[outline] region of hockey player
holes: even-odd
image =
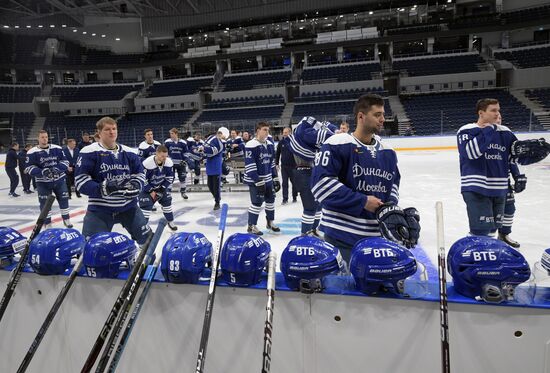
[[[537,162],[545,158],[550,152],[550,144],[546,143],[544,139],[519,141],[516,137],[507,127],[497,124],[500,114],[500,105],[497,99],[486,98],[478,101],[476,107],[478,118],[477,122],[465,125],[458,130],[457,139],[460,158],[461,184],[461,193],[466,204],[469,221],[470,234],[484,236],[493,235],[502,224],[508,185],[509,166],[510,162],[524,164],[529,164]]]
[[[290,150],[290,138],[291,128],[286,126],[283,130],[283,137],[277,145],[275,159],[275,164],[280,166],[282,181],[283,205],[288,203],[289,179],[292,185],[292,195],[293,199],[292,202],[296,202],[298,193],[296,189],[295,180],[295,172],[296,164],[292,153]]]
[[[303,208],[301,227],[301,233],[306,235],[309,231],[317,236],[317,229],[321,215],[319,207],[312,193],[310,185],[312,170],[316,151],[320,148],[324,141],[331,136],[337,131],[337,127],[331,123],[318,121],[312,117],[304,117],[299,123],[290,137],[290,149],[294,156],[296,167],[294,175],[295,181],[295,187],[300,195]]]
[[[229,157],[233,162],[244,163],[244,153],[245,143],[242,138],[236,130],[231,130],[231,137],[228,141]],[[243,171],[234,171],[234,175],[236,183],[243,183],[244,179],[243,178]]]
[[[420,229],[418,213],[413,207],[403,210],[398,206],[400,175],[395,151],[383,144],[377,134],[382,131],[384,120],[384,100],[380,95],[368,94],[360,97],[354,105],[356,128],[352,134],[341,133],[331,137],[325,142],[316,156],[311,185],[314,196],[322,206],[322,219],[319,227],[324,233],[325,240],[339,248],[343,258],[349,262],[352,247],[362,238],[381,236],[411,248],[417,243]]]
[[[206,157],[206,166],[207,182],[209,190],[214,197],[215,203],[213,210],[217,210],[220,209],[221,192],[221,183],[222,165],[225,146],[223,142],[229,135],[229,130],[225,127],[220,127],[217,131],[215,135],[211,135],[204,144],[197,147],[196,152]]]
[[[32,183],[33,188],[36,190],[36,182],[34,178],[24,172],[26,159],[27,157],[27,152],[32,148],[32,144],[25,144],[24,148],[19,151],[18,155],[18,159],[19,171],[21,178],[24,194],[30,194],[34,193],[30,188]]]
[[[168,227],[174,231],[177,230],[174,220],[172,205],[171,189],[174,178],[173,161],[168,156],[168,147],[161,145],[156,149],[156,153],[143,161],[145,172],[146,182],[140,196],[139,204],[145,218],[148,221],[154,203],[158,201],[162,208],[163,213],[168,223]]]
[[[144,136],[145,140],[139,144],[138,151],[139,156],[144,160],[154,154],[157,147],[161,145],[158,141],[154,140],[153,133],[152,129],[144,129]]]
[[[54,144],[48,144],[49,139],[47,131],[41,130],[38,136],[38,145],[32,148],[27,152],[27,156],[25,164],[25,173],[36,178],[36,180],[40,209],[42,209],[45,202],[49,195],[53,192],[59,204],[64,225],[68,228],[72,228],[73,226],[70,220],[69,210],[68,193],[65,177],[69,164],[64,155],[61,147]],[[45,221],[46,227],[51,227],[51,216],[50,213]]]
[[[97,232],[110,232],[115,224],[120,223],[139,244],[144,244],[151,231],[144,216],[138,205],[138,197],[145,182],[145,176],[143,166],[140,158],[134,150],[116,142],[118,133],[116,121],[109,117],[103,117],[96,124],[99,141],[82,149],[76,165],[75,176],[76,187],[79,192],[89,196],[88,208],[84,219],[82,233],[87,239]]]
[[[187,169],[186,154],[188,153],[188,149],[187,144],[185,140],[179,138],[179,132],[176,127],[169,130],[170,138],[165,140],[165,145],[168,149],[168,154],[173,163],[174,173],[177,173],[180,184],[180,194],[184,199],[188,199],[186,192],[186,179]]]
[[[264,234],[257,227],[257,223],[262,204],[265,200],[265,206],[267,225],[267,229],[275,233],[280,232],[280,228],[274,224],[275,213],[274,204],[276,191],[280,190],[280,185],[274,159],[274,144],[267,140],[269,133],[269,123],[261,122],[256,125],[256,136],[246,144],[245,151],[245,173],[244,180],[249,186],[249,190],[251,202],[248,212],[248,225],[247,232],[253,234],[260,235]]]
[[[15,192],[15,191],[19,183],[19,177],[17,174],[16,169],[18,166],[18,158],[17,153],[19,150],[19,145],[17,142],[13,142],[10,147],[6,155],[6,159],[5,166],[6,172],[10,180],[9,196],[15,198],[21,196]]]
[[[198,132],[193,137],[189,136],[187,140],[188,152],[186,155],[190,171],[191,169],[194,173],[194,177],[193,184],[195,185],[199,184],[200,178],[202,155],[196,151],[198,147],[204,144],[203,140],[201,138],[202,135]]]

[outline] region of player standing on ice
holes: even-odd
[[[255,138],[251,140],[246,144],[245,151],[245,171],[244,182],[248,184],[251,202],[248,212],[248,233],[259,235],[264,234],[257,227],[257,223],[262,204],[265,200],[265,206],[267,225],[267,229],[275,233],[280,232],[280,228],[274,224],[275,214],[275,194],[281,188],[274,159],[274,143],[268,140],[269,132],[269,123],[261,122],[256,125],[256,133]]]
[[[47,131],[41,130],[38,136],[38,145],[32,148],[27,152],[27,156],[25,164],[25,173],[36,178],[38,196],[41,210],[49,195],[54,193],[59,204],[64,225],[68,228],[72,228],[73,226],[70,220],[69,209],[68,192],[65,178],[69,163],[66,158],[61,147],[54,144],[48,144],[49,139]],[[49,213],[45,223],[46,228],[51,228],[51,216]]]
[[[154,140],[153,133],[152,129],[144,129],[144,136],[145,140],[139,144],[138,151],[139,156],[144,160],[155,154],[156,148],[161,145],[158,141]]]
[[[470,235],[489,236],[494,235],[501,226],[504,213],[507,192],[510,163],[529,164],[535,163],[545,158],[550,152],[550,145],[543,139],[519,141],[515,135],[505,126],[497,124],[500,116],[500,106],[498,100],[489,98],[478,100],[476,107],[478,118],[477,122],[465,125],[458,130],[457,139],[460,158],[461,184],[461,193],[466,204],[469,222]]]
[[[138,197],[145,183],[145,176],[143,166],[140,158],[133,149],[117,143],[117,122],[109,117],[103,117],[95,124],[100,141],[82,149],[76,165],[75,176],[76,187],[81,193],[89,196],[89,205],[83,223],[82,235],[87,239],[95,233],[104,232],[110,232],[115,224],[120,223],[139,244],[144,244],[151,230],[141,210],[138,206]]]
[[[161,206],[169,228],[174,231],[177,230],[174,220],[172,205],[171,187],[174,180],[173,162],[168,156],[168,148],[161,144],[156,150],[156,154],[151,156],[142,162],[145,170],[146,182],[139,198],[139,204],[144,216],[148,221],[154,203],[158,201]]]
[[[186,192],[186,177],[187,171],[186,154],[188,153],[188,149],[187,144],[185,140],[179,138],[179,132],[176,127],[169,130],[170,138],[165,140],[165,145],[168,149],[168,154],[173,163],[173,169],[174,173],[177,173],[180,184],[180,193],[183,199],[188,199]]]
[[[213,210],[220,210],[221,190],[221,185],[222,165],[225,148],[224,141],[229,135],[229,130],[225,127],[220,127],[215,134],[210,136],[204,144],[197,147],[195,151],[200,154],[206,157],[206,166],[207,182],[209,190],[214,197],[215,203]]]
[[[398,205],[400,177],[395,151],[384,144],[378,134],[382,131],[384,120],[384,100],[380,95],[368,94],[360,97],[354,105],[356,128],[352,134],[342,133],[332,136],[325,142],[316,156],[312,179],[312,192],[322,207],[322,217],[320,228],[324,233],[325,240],[340,249],[343,258],[349,262],[352,247],[361,239],[367,237],[383,236],[388,239],[410,248],[417,244],[420,229],[418,211],[413,207],[402,210]]]
[[[300,195],[303,208],[301,227],[301,233],[306,234],[310,232],[317,236],[316,228],[318,227],[321,215],[320,208],[312,193],[310,184],[315,155],[325,140],[331,136],[338,130],[336,126],[327,122],[321,122],[312,117],[304,117],[299,123],[290,137],[290,149],[294,156],[296,167],[294,171],[295,188]]]

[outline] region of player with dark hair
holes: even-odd
[[[382,131],[384,122],[384,100],[380,95],[368,94],[360,97],[355,104],[354,109],[356,128],[352,134],[342,133],[332,136],[324,143],[316,156],[312,179],[312,192],[322,207],[322,219],[319,227],[324,233],[325,240],[339,248],[343,258],[349,261],[352,247],[362,238],[369,237],[382,236],[410,248],[416,245],[420,230],[418,213],[415,208],[402,209],[398,206],[399,198],[400,175],[397,163],[396,152],[382,142],[378,134]]]
[[[47,131],[41,130],[38,136],[38,145],[32,148],[27,152],[27,156],[25,164],[25,173],[36,177],[38,196],[41,209],[50,195],[54,193],[59,204],[64,225],[68,228],[72,228],[73,226],[70,220],[69,209],[68,194],[66,182],[66,174],[69,164],[60,146],[53,144],[49,144],[49,139]],[[49,214],[45,222],[46,226],[51,226],[51,218]]]
[[[83,134],[82,132],[82,139],[78,144],[78,149],[80,150],[86,146],[90,145],[93,143],[90,138],[90,136],[88,133],[84,132]]]
[[[249,190],[251,202],[248,212],[248,225],[247,232],[253,234],[260,235],[264,234],[257,227],[257,223],[262,204],[265,200],[265,207],[267,224],[266,225],[267,229],[273,232],[280,232],[280,228],[274,224],[275,214],[275,193],[280,189],[280,185],[274,160],[274,144],[268,140],[269,130],[269,124],[260,121],[256,126],[256,133],[255,138],[251,140],[246,144],[245,151],[245,173],[244,180],[249,186]]]
[[[99,141],[82,149],[76,164],[75,175],[76,187],[79,192],[89,196],[88,208],[84,218],[82,233],[87,239],[97,232],[110,232],[115,224],[120,223],[139,244],[144,244],[151,230],[141,210],[138,206],[138,197],[145,183],[145,175],[141,159],[133,149],[116,142],[118,135],[117,122],[109,117],[103,117],[96,124]]]
[[[65,156],[69,163],[69,166],[67,172],[67,179],[66,177],[69,200],[72,196],[72,189],[75,185],[74,167],[75,167],[77,159],[79,154],[79,150],[76,146],[76,139],[68,139],[66,143],[67,145],[63,148],[63,152]],[[75,193],[78,198],[82,197],[76,188]]]
[[[174,173],[177,173],[180,184],[180,194],[184,199],[188,199],[186,192],[186,183],[187,165],[187,161],[186,154],[188,153],[188,149],[187,144],[185,140],[179,138],[179,132],[177,128],[173,128],[169,130],[170,138],[165,140],[165,145],[168,150],[168,154],[173,163]]]
[[[19,149],[19,144],[16,142],[12,142],[8,151],[6,155],[6,159],[5,166],[6,172],[10,180],[9,197],[19,197],[20,195],[15,192],[16,189],[19,183],[19,177],[17,174],[16,169],[18,166],[18,157],[17,153]]]
[[[500,113],[500,106],[498,100],[490,98],[478,100],[476,107],[478,118],[477,122],[465,125],[458,130],[457,139],[460,158],[461,184],[461,193],[466,204],[469,221],[470,234],[484,236],[493,235],[502,224],[508,187],[508,182],[510,163],[529,164],[537,162],[545,158],[550,152],[550,145],[543,139],[519,141],[508,127],[498,124]]]
[[[144,129],[144,141],[139,144],[138,149],[138,153],[140,157],[144,160],[154,154],[157,147],[161,145],[158,141],[154,140],[153,132],[152,129]]]
[[[156,150],[155,154],[143,161],[146,181],[140,196],[139,204],[144,216],[148,220],[154,204],[158,201],[162,208],[163,213],[167,221],[168,227],[174,231],[177,230],[174,220],[172,205],[171,189],[174,178],[173,161],[168,156],[168,148],[164,145],[160,145]]]
[[[202,155],[196,150],[205,143],[201,138],[202,137],[201,133],[197,132],[194,136],[195,137],[189,136],[186,141],[187,143],[188,151],[186,155],[189,168],[194,174],[193,183],[195,185],[199,184],[200,179]]]

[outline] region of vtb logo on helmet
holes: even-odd
[[[99,278],[116,278],[119,274],[121,265],[123,262],[127,264],[128,268],[132,268],[137,248],[135,242],[123,234],[113,232],[96,233],[90,238],[85,248],[83,262],[88,276]]]
[[[350,270],[354,278],[357,290],[367,294],[372,295],[382,291],[388,291],[398,294],[404,294],[404,287],[405,279],[415,274],[417,270],[417,263],[412,253],[406,248],[384,238],[375,237],[371,238],[365,238],[357,242],[353,248],[350,261]]]
[[[513,300],[516,286],[528,280],[531,273],[529,265],[521,253],[501,241],[489,237],[477,236],[469,236],[458,240],[451,246],[447,259],[449,273],[453,276],[454,287],[457,292],[468,297],[485,300],[487,302],[498,303],[508,300]]]
[[[67,229],[56,228],[43,231],[31,242],[29,249],[29,261],[31,266],[36,273],[43,275],[56,275],[63,274],[70,266],[72,258],[81,254],[86,242],[83,236],[75,229]]]
[[[266,267],[269,254],[271,250],[271,246],[264,239],[253,234],[246,234],[236,233],[229,237],[224,244],[221,255],[220,264],[222,272],[222,277],[224,281],[230,284],[238,286],[248,286],[256,284],[260,282],[262,273]]]
[[[292,239],[282,253],[280,267],[288,287],[306,293],[320,292],[323,288],[323,278],[330,274],[335,274],[343,270],[344,264],[338,249],[332,245],[316,237],[304,236],[300,236]]]
[[[211,262],[212,244],[202,233],[189,233],[181,232],[173,235],[170,238],[164,245],[161,260],[161,271],[166,281],[176,283],[197,283]]]
[[[13,256],[23,250],[26,244],[27,239],[17,231],[10,227],[0,227],[0,260],[11,260]]]

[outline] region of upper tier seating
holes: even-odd
[[[121,100],[124,96],[130,92],[142,89],[143,84],[135,84],[133,85],[117,85],[85,87],[81,86],[55,86],[52,91],[52,96],[60,96],[60,101],[65,102],[105,101],[110,101]]]
[[[530,68],[550,65],[550,46],[545,46],[547,47],[543,47],[524,49],[514,51],[498,52],[493,55],[497,59],[507,60],[511,62],[520,68]]]
[[[426,58],[422,58],[393,61],[393,70],[406,70],[409,76],[437,75],[442,74],[450,74],[480,71],[477,64],[482,64],[485,62],[481,56],[477,54],[472,55],[442,56]]]
[[[534,116],[530,119],[530,111],[513,96],[504,90],[482,90],[480,91],[469,91],[420,95],[402,96],[401,101],[417,135],[426,135],[444,133],[453,134],[463,125],[477,121],[475,110],[476,103],[479,99],[488,97],[498,99],[500,104],[502,116],[502,124],[509,127],[513,131],[528,131],[531,119],[531,129],[536,130],[542,129],[538,121]]]
[[[353,109],[356,99],[352,100],[347,100],[317,103],[298,104],[294,107],[294,111],[292,115],[292,121],[295,123],[299,122],[303,117],[310,116],[314,117],[319,120],[325,120],[337,123],[344,119],[352,126],[355,122],[353,115]],[[392,116],[393,114],[388,100],[384,100],[385,117],[387,118]]]
[[[386,94],[382,87],[377,88],[357,89],[328,91],[314,92],[306,92],[301,94],[301,96],[295,98],[296,103],[308,102],[331,101],[335,100],[356,99],[362,95],[368,93],[373,93],[382,95]]]
[[[19,86],[16,85],[12,86],[0,86],[0,103],[25,103],[32,102],[34,97],[40,95],[41,89],[39,86]]]
[[[34,122],[35,117],[34,113],[30,112],[17,112],[13,114],[11,122],[13,131],[12,136],[19,142],[21,150],[23,148]]]
[[[542,88],[540,89],[526,90],[525,93],[526,95],[529,99],[538,103],[546,110],[550,110],[550,88]]]
[[[236,74],[226,74],[219,85],[219,89],[225,91],[231,91],[248,90],[261,87],[270,87],[283,84],[291,78],[291,71],[289,70],[282,71],[242,74],[234,75]]]
[[[327,67],[308,67],[304,69],[301,77],[303,82],[306,84],[317,81],[329,81],[340,82],[357,81],[372,80],[372,73],[381,71],[380,63],[372,63],[349,64],[339,65]]]
[[[169,96],[188,95],[197,93],[201,87],[208,87],[212,85],[213,77],[207,77],[209,78],[188,79],[176,81],[160,82],[162,81],[156,82],[149,88],[151,93],[149,97],[164,97]]]
[[[214,100],[204,106],[209,109],[220,108],[246,107],[251,106],[271,105],[284,104],[284,97],[281,95],[275,96],[274,94],[269,96],[257,96],[249,97],[229,98]]]

